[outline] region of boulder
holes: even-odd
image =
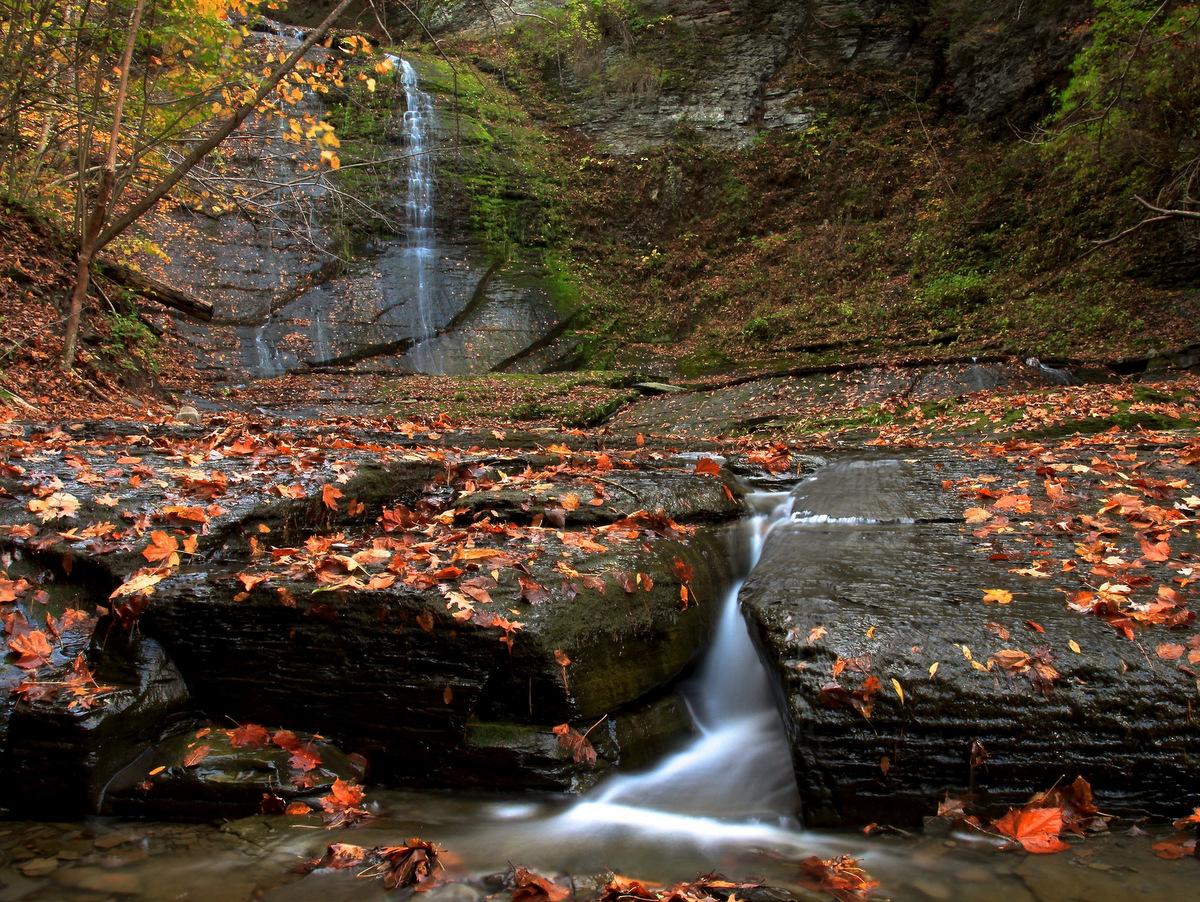
[[[1032,578],[1025,567],[990,559],[963,522],[964,501],[942,488],[943,480],[989,465],[946,455],[915,458],[858,457],[835,460],[795,489],[794,516],[769,535],[759,564],[746,581],[740,596],[779,688],[806,820],[809,824],[913,823],[934,811],[946,794],[975,793],[984,807],[1023,804],[1033,793],[1083,777],[1092,784],[1104,812],[1122,814],[1169,813],[1160,809],[1200,791],[1200,777],[1193,766],[1200,744],[1192,719],[1196,676],[1143,651],[1179,637],[1164,626],[1142,626],[1134,643],[1098,618],[1068,610],[1062,592],[1073,574]],[[1013,593],[1009,604],[987,603],[984,593],[998,589]]]
[[[67,691],[31,694],[16,702],[8,726],[5,778],[21,790],[9,797],[14,812],[43,817],[50,810],[58,817],[85,816],[97,811],[111,782],[151,744],[190,721],[192,713],[188,691],[177,669],[153,639],[110,632],[106,649],[93,649],[95,687],[103,690],[90,697]],[[39,672],[42,683],[61,683],[71,671],[70,663],[60,663],[58,677]],[[65,659],[87,647],[87,634],[72,643],[64,640]]]

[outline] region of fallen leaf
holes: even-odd
[[[185,768],[195,766],[207,757],[212,748],[206,744],[193,749],[183,758],[183,765]]]
[[[1019,843],[1026,851],[1036,854],[1045,854],[1063,851],[1071,848],[1058,838],[1062,828],[1062,808],[1035,808],[1011,809],[999,820],[994,823],[995,828],[1001,833]]]

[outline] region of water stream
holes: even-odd
[[[407,167],[407,197],[405,205],[405,255],[411,259],[413,303],[415,310],[414,323],[419,329],[411,356],[418,371],[439,375],[442,371],[440,355],[437,351],[435,338],[438,325],[435,315],[437,276],[433,222],[434,179],[431,146],[434,124],[434,103],[431,96],[420,89],[417,71],[407,60],[399,59],[400,80],[406,99],[403,133]]]
[[[607,872],[668,884],[717,871],[736,881],[760,880],[806,899],[829,898],[802,888],[795,863],[809,856],[853,855],[881,885],[870,898],[909,902],[968,899],[972,902],[1192,902],[1200,891],[1200,861],[1160,861],[1149,851],[1151,837],[1118,834],[1091,839],[1060,855],[1034,856],[999,849],[997,842],[955,834],[874,836],[802,830],[797,815],[800,805],[781,719],[737,601],[738,590],[776,523],[789,522],[789,529],[815,527],[805,505],[819,490],[837,493],[843,468],[830,467],[827,480],[819,475],[797,487],[794,517],[792,493],[759,493],[748,498],[755,513],[732,532],[734,558],[742,572],[727,593],[713,645],[686,693],[699,732],[689,744],[647,772],[615,776],[581,799],[371,790],[370,797],[380,817],[353,831],[328,832],[291,818],[248,818],[223,827],[127,823],[106,819],[80,825],[0,823],[0,901],[67,902],[116,899],[159,900],[263,899],[269,902],[358,902],[398,898],[375,879],[358,879],[354,871],[319,871],[297,878],[295,864],[321,855],[330,841],[369,847],[395,845],[417,835],[452,853],[451,883],[427,894],[426,902],[484,902],[476,878],[518,865],[573,881],[582,898],[596,893]],[[18,855],[51,855],[62,848],[63,865],[36,879],[21,876]],[[129,841],[108,843],[123,834]]]

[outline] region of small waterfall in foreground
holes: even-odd
[[[400,82],[406,97],[406,111],[404,115],[404,145],[407,163],[406,236],[405,254],[411,258],[414,280],[412,301],[415,307],[414,325],[419,329],[411,354],[418,370],[437,375],[442,372],[441,355],[436,351],[435,340],[438,324],[435,319],[436,281],[435,243],[433,229],[433,206],[434,184],[431,147],[434,123],[434,105],[431,96],[420,89],[417,72],[407,60],[399,59]]]
[[[721,824],[713,829],[726,836],[734,826],[728,820],[747,822],[786,824],[795,822],[800,802],[793,774],[789,746],[765,668],[753,644],[737,598],[743,580],[757,562],[766,536],[775,524],[790,517],[792,499],[789,493],[754,493],[747,498],[755,513],[737,526],[735,549],[736,579],[723,600],[719,623],[712,645],[688,695],[700,735],[686,747],[650,771],[640,774],[619,776],[602,785],[564,816],[590,823],[604,822],[651,829],[673,823],[704,831],[703,822]]]

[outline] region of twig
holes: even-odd
[[[0,396],[6,400],[10,401],[27,412],[42,416],[43,412],[33,405],[27,402],[14,392],[9,389],[4,388],[0,388]],[[1,373],[0,378],[6,378]]]
[[[609,715],[605,714],[583,734],[583,738],[586,738],[593,730],[607,719]]]
[[[597,476],[586,477],[591,480],[611,485],[624,491],[640,503],[644,503],[644,499],[636,492],[630,488],[620,483]]]

